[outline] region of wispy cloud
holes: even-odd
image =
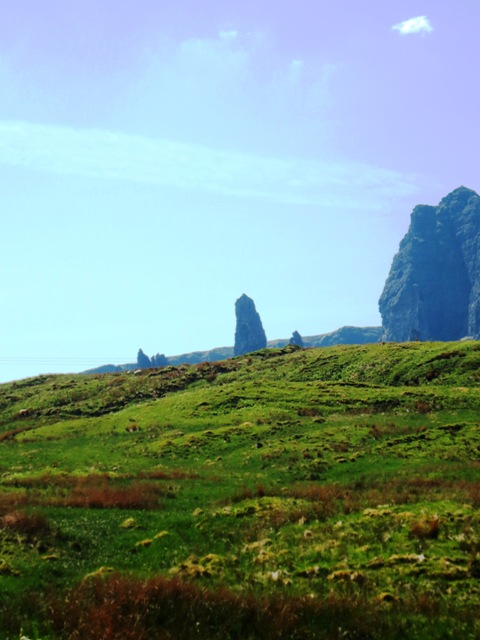
[[[261,32],[246,32],[230,27],[211,37],[189,38],[178,42],[168,41],[157,49],[149,49],[139,65],[138,73],[130,75],[124,84],[124,94],[115,106],[114,112],[121,129],[123,124],[135,122],[134,129],[147,134],[221,147],[225,144],[245,149],[267,147],[273,142],[277,148],[281,145],[299,148],[330,135],[330,124],[327,120],[332,106],[332,77],[335,72],[335,65],[309,56],[296,58],[284,55],[268,35]]]
[[[393,30],[397,30],[403,35],[417,34],[419,33],[423,34],[428,33],[433,31],[433,28],[430,23],[429,19],[425,16],[418,16],[404,21],[397,24],[392,27]]]
[[[175,142],[170,140],[150,138],[103,130],[72,128],[23,122],[0,122],[0,163],[30,169],[108,180],[119,180],[257,199],[280,203],[326,205],[357,209],[382,207],[387,199],[403,197],[416,191],[415,178],[368,165],[349,163],[326,163],[308,159],[258,156]]]
[[[238,36],[238,31],[234,29],[228,29],[226,30],[222,30],[219,32],[219,36],[221,40],[235,40]]]

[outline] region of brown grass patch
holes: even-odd
[[[417,401],[415,404],[416,409],[418,413],[422,414],[426,414],[431,412],[432,411],[432,407],[429,403],[421,401]]]
[[[13,492],[11,493],[0,493],[0,516],[11,510],[31,503],[28,495],[24,493]]]
[[[409,538],[416,538],[420,540],[425,539],[436,539],[439,537],[440,529],[440,522],[438,518],[433,517],[424,519],[414,522],[411,526],[409,532]]]
[[[365,623],[369,618],[370,607],[363,603],[361,607],[354,598],[322,601],[303,598],[270,597],[256,598],[251,595],[240,595],[223,588],[212,591],[174,579],[156,578],[145,581],[114,575],[108,578],[86,581],[69,594],[64,602],[52,607],[55,628],[71,640],[152,640],[174,640],[195,638],[213,640],[264,638],[266,640],[285,640],[295,638],[333,638],[338,628],[362,630],[365,638]]]
[[[0,518],[0,528],[5,529],[28,536],[30,538],[38,536],[46,535],[51,533],[51,527],[48,521],[44,515],[40,513],[29,513],[19,510],[17,511],[10,512]]]
[[[153,480],[183,477],[180,473],[165,474],[161,472],[152,472],[141,475],[133,480],[127,477],[112,478],[107,474],[92,474],[84,476],[75,476],[67,474],[44,474],[38,477],[26,478],[16,478],[4,481],[4,484],[27,490],[23,493],[0,494],[0,513],[6,509],[22,504],[86,508],[153,509],[157,508],[161,497],[175,497],[172,489],[153,482],[145,481],[149,478]]]
[[[272,496],[279,495],[278,490],[274,489],[266,489],[263,484],[259,484],[252,489],[244,485],[240,491],[234,494],[231,498],[226,501],[229,503],[236,503],[251,499],[257,498],[261,498],[267,496]]]
[[[328,640],[353,637],[358,640],[402,640],[410,635],[412,628],[411,615],[421,615],[422,637],[444,638],[438,630],[438,616],[453,613],[445,609],[444,602],[422,593],[408,599],[393,599],[388,607],[377,599],[369,599],[350,590],[347,595],[332,594],[324,598],[292,597],[282,594],[256,597],[252,594],[238,594],[224,588],[211,590],[178,580],[159,577],[147,580],[142,580],[111,573],[108,577],[85,580],[62,600],[56,599],[49,608],[53,628],[60,637],[72,640],[189,640],[252,640],[257,637],[266,640]],[[454,616],[465,633],[474,628],[477,613],[470,609],[457,607]]]
[[[197,479],[199,476],[199,474],[195,472],[178,469],[173,469],[166,471],[158,470],[154,470],[146,472],[139,473],[136,477],[140,479],[146,479],[159,480],[163,479],[167,480],[176,479]]]
[[[474,508],[480,508],[480,482],[471,481],[473,482],[459,482],[459,489],[463,491],[465,495],[466,500],[471,503]]]
[[[9,430],[1,434],[0,435],[0,442],[13,438],[20,434],[34,429],[36,427],[29,426],[27,427],[23,427],[15,429]]]
[[[108,477],[92,482],[88,476],[84,479],[80,479],[71,491],[69,496],[59,499],[54,499],[53,503],[61,506],[91,508],[98,509],[107,508],[130,509],[154,509],[158,507],[160,495],[165,493],[159,486],[152,483],[147,483],[140,481],[133,481],[130,485],[120,486],[110,486]]]

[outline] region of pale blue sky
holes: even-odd
[[[377,301],[415,203],[433,204],[461,184],[480,191],[477,154],[480,143],[478,79],[480,6],[477,0],[369,1],[228,2],[87,0],[18,0],[3,7],[0,36],[0,214],[3,224],[0,257],[3,287],[0,341],[0,381],[53,371],[78,371],[97,364],[133,361],[139,346],[149,355],[160,351],[168,355],[234,344],[234,302],[243,292],[254,298],[269,339],[327,332],[344,325],[380,325]]]

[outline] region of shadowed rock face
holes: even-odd
[[[295,330],[292,334],[291,339],[290,337],[289,344],[291,345],[295,345],[303,348],[304,347],[304,343],[302,338],[298,331]]]
[[[139,349],[137,356],[137,367],[142,369],[146,368],[163,367],[168,365],[169,363],[167,359],[164,354],[160,354],[158,353],[150,358],[144,353],[142,349]]]
[[[259,315],[256,310],[253,300],[244,294],[235,302],[236,324],[234,354],[235,356],[259,350],[267,346],[266,335]]]
[[[150,368],[152,365],[150,358],[144,353],[142,349],[139,349],[137,356],[137,364],[138,368]]]
[[[438,206],[417,205],[413,210],[409,230],[401,242],[379,301],[385,340],[390,341],[427,340],[457,340],[468,335],[476,337],[480,336],[480,196],[470,189],[461,186],[444,198]]]

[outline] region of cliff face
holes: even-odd
[[[480,196],[470,189],[461,186],[444,198],[437,207],[420,205],[413,209],[409,230],[400,244],[399,251],[394,258],[391,269],[379,302],[385,341],[429,340],[458,340],[467,335],[477,337],[480,333]]]
[[[259,350],[267,346],[266,335],[259,315],[255,308],[253,300],[244,294],[235,302],[236,324],[234,354],[235,356]]]

